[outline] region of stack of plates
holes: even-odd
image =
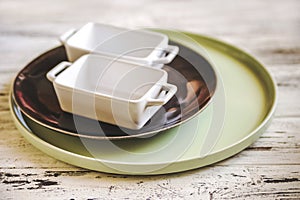
[[[177,86],[178,90],[174,98],[158,111],[150,121],[141,130],[132,130],[123,128],[63,112],[60,108],[52,85],[45,76],[48,71],[62,61],[67,60],[65,48],[61,46],[53,49],[38,57],[19,72],[14,81],[11,93],[11,109],[16,125],[24,137],[36,147],[53,157],[73,165],[104,172],[123,174],[159,174],[177,172],[192,169],[211,164],[231,156],[237,153],[251,144],[263,133],[273,116],[276,103],[276,90],[274,82],[271,76],[261,64],[248,54],[232,46],[208,37],[189,33],[181,33],[164,30],[155,30],[167,34],[172,44],[179,46],[180,51],[177,57],[167,66],[162,68],[168,72],[169,78],[168,82]]]

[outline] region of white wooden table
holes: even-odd
[[[115,0],[105,1],[93,0],[89,1],[77,0],[48,0],[44,1],[30,0],[0,0],[0,7],[0,195],[0,199],[216,199],[249,199],[300,198],[300,36],[300,0],[262,0],[242,1],[234,0],[218,1],[214,0],[206,1],[119,1]],[[12,78],[27,63],[44,51],[59,45],[57,37],[71,27],[79,27],[89,21],[105,23],[128,27],[138,26],[172,28],[206,34],[223,40],[244,49],[252,54],[265,64],[277,81],[279,92],[278,108],[272,124],[259,140],[245,150],[231,158],[207,167],[186,172],[160,176],[128,176],[114,175],[90,171],[69,165],[51,158],[34,147],[23,138],[16,129],[11,118],[8,103],[8,94]]]

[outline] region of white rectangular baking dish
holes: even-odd
[[[160,68],[165,64],[170,63],[178,53],[179,49],[177,46],[168,45],[168,37],[164,34],[143,30],[130,30],[123,28],[107,25],[95,23],[88,23],[78,30],[73,29],[67,32],[60,37],[61,42],[63,43],[66,49],[68,60],[72,62],[79,58],[82,55],[90,53],[100,54],[117,58],[127,59],[136,62]]]
[[[170,100],[177,90],[177,86],[167,83],[167,73],[163,70],[145,66],[124,60],[114,60],[110,58],[93,54],[89,54],[81,57],[73,63],[67,62],[63,62],[59,64],[47,73],[47,78],[52,82],[62,110],[79,115],[120,126],[132,129],[141,129],[149,119],[157,112],[159,108]]]

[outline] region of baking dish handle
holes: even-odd
[[[164,50],[167,54],[168,52],[167,56],[159,58],[155,60],[153,60],[153,64],[166,64],[171,62],[175,57],[178,53],[179,52],[179,48],[178,46],[168,45],[169,46],[165,49]]]
[[[59,74],[71,65],[72,63],[64,61],[60,63],[49,71],[46,76],[49,81],[53,82],[57,76]]]
[[[160,96],[158,99],[150,98],[147,100],[147,106],[157,106],[166,104],[169,100],[173,97],[177,90],[177,87],[174,85],[166,83],[162,88],[163,91],[161,92],[166,92],[166,95],[160,98]]]
[[[71,36],[75,34],[77,30],[75,29],[71,29],[69,30],[60,36],[59,39],[62,44],[65,44],[66,42]]]

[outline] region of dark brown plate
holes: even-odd
[[[176,43],[171,43],[179,46],[180,50],[178,56],[167,66],[162,68],[168,72],[168,82],[177,86],[178,90],[174,97],[156,113],[142,129],[138,130],[133,130],[124,128],[90,119],[62,111],[60,107],[52,84],[46,77],[46,73],[52,68],[62,61],[66,61],[67,59],[65,48],[62,46],[55,48],[43,54],[35,59],[19,72],[15,79],[13,86],[13,99],[17,105],[25,115],[34,121],[46,127],[61,133],[80,137],[96,139],[119,139],[135,137],[148,136],[179,125],[184,122],[190,119],[205,108],[211,100],[216,88],[216,75],[210,63],[203,57],[189,48]]]

